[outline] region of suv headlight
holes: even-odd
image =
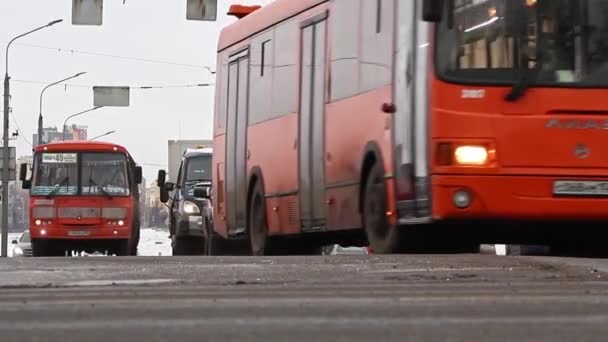
[[[197,204],[194,203],[189,201],[184,201],[183,204],[183,212],[190,215],[196,214],[200,214],[200,210]]]

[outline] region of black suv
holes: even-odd
[[[206,225],[211,224],[204,221],[210,218],[211,205],[210,199],[196,196],[201,193],[210,193],[212,172],[212,149],[206,148],[187,150],[183,155],[176,183],[166,182],[166,171],[162,170],[159,171],[157,183],[160,188],[160,196],[161,202],[166,203],[169,209],[170,221],[170,234],[172,242],[173,255],[201,255],[205,253],[205,235]]]

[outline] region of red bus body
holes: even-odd
[[[139,239],[140,222],[139,213],[139,194],[138,185],[141,181],[141,168],[137,167],[128,151],[123,147],[115,144],[99,142],[78,141],[76,142],[64,142],[41,145],[35,148],[32,180],[28,181],[31,193],[29,203],[31,237],[35,255],[60,255],[67,250],[89,251],[93,250],[135,255]],[[60,192],[51,196],[36,194],[37,170],[40,166],[41,156],[45,154],[54,155],[73,154],[78,156],[79,187],[83,184],[86,172],[81,169],[83,154],[99,156],[108,155],[116,156],[126,164],[126,185],[129,190],[128,195],[106,196],[102,194],[90,195],[83,194],[80,190],[67,195]],[[90,166],[92,180],[94,171],[99,174],[100,170],[95,170],[95,166]]]
[[[259,183],[265,197],[265,219],[268,236],[326,236],[329,244],[331,233],[344,232],[357,236],[364,228],[375,252],[392,252],[403,249],[403,236],[414,231],[432,234],[429,242],[447,236],[433,233],[451,233],[453,244],[465,243],[458,238],[476,238],[531,241],[538,227],[548,228],[549,234],[537,234],[542,240],[557,232],[551,224],[562,221],[605,221],[608,217],[608,161],[601,151],[606,134],[608,113],[602,93],[607,85],[585,86],[566,80],[578,74],[559,69],[551,76],[559,81],[543,81],[542,74],[523,96],[507,99],[521,71],[504,51],[510,51],[513,37],[501,35],[502,26],[492,32],[495,40],[474,33],[506,18],[515,18],[502,1],[484,1],[454,10],[454,28],[445,28],[445,21],[433,23],[421,20],[426,1],[367,0],[278,0],[223,29],[218,48],[218,76],[214,130],[214,230],[225,239],[248,235],[252,191]],[[366,185],[373,170],[381,170],[385,220],[365,221]],[[371,239],[368,222],[386,223],[390,230]],[[526,10],[559,14],[541,0],[543,8],[531,1]],[[448,49],[449,34],[459,34],[461,45]],[[459,25],[466,22],[481,23],[466,30]]]

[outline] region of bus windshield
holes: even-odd
[[[445,7],[444,19],[438,26],[436,37],[436,56],[437,70],[441,78],[454,82],[485,84],[511,84],[517,81],[520,69],[535,69],[535,76],[532,85],[586,87],[603,87],[608,85],[608,0],[447,0],[453,5]]]
[[[120,153],[42,153],[37,155],[34,162],[34,174],[32,188],[32,196],[73,196],[81,194],[87,196],[130,196],[128,183],[127,162],[126,156]]]
[[[125,156],[118,153],[83,153],[81,157],[82,161],[82,194],[90,196],[108,195],[113,196],[129,196],[129,189],[127,181],[127,165]]]
[[[187,164],[187,169],[185,182],[188,183],[204,181],[211,180],[211,174],[212,160],[210,156],[196,156],[188,159]]]
[[[78,157],[77,153],[43,153],[37,155],[34,161],[35,169],[34,167],[32,195],[49,195],[53,194],[63,196],[78,195]]]

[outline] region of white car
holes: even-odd
[[[12,254],[13,254],[13,257],[33,257],[33,252],[31,243],[30,234],[29,230],[25,230],[18,240],[13,240],[12,243],[14,246]]]

